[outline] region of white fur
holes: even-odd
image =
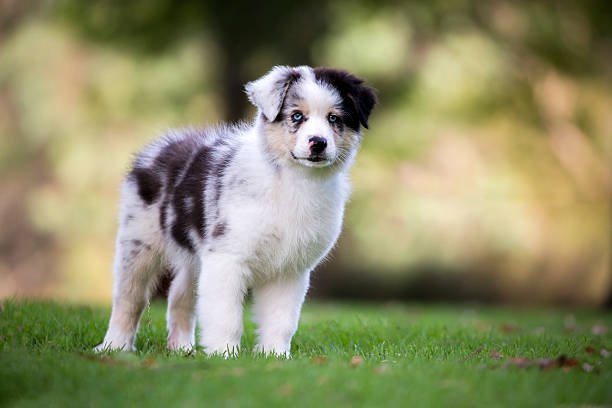
[[[292,337],[297,329],[300,310],[308,288],[310,272],[330,251],[340,234],[345,204],[349,195],[348,168],[354,154],[353,150],[347,164],[328,172],[299,163],[271,166],[265,147],[264,134],[265,120],[276,117],[282,104],[274,83],[287,67],[277,67],[266,76],[247,85],[247,93],[260,112],[252,125],[232,130],[222,128],[199,134],[201,145],[212,144],[219,137],[227,138],[235,152],[231,162],[219,180],[210,180],[202,192],[207,210],[206,236],[200,237],[195,229],[188,232],[195,251],[191,252],[180,246],[160,226],[160,203],[145,205],[139,195],[136,183],[128,178],[123,184],[114,268],[113,309],[108,332],[96,350],[115,349],[133,350],[140,317],[158,275],[159,265],[170,267],[176,275],[170,289],[167,317],[169,349],[192,349],[195,344],[195,309],[200,329],[199,341],[206,353],[231,354],[238,351],[243,330],[243,299],[248,288],[253,288],[253,318],[258,326],[256,351],[289,356]],[[325,119],[328,109],[340,102],[338,93],[315,82],[310,67],[297,67],[303,77],[299,85],[311,109],[311,117],[297,136],[294,151],[299,158],[307,155],[309,135],[321,135],[328,139],[329,165],[337,154],[330,128]],[[175,132],[148,147],[138,158],[147,166],[153,165],[157,155],[172,142],[193,136],[184,132]],[[211,233],[222,218],[226,229],[220,238],[212,238]],[[216,184],[224,186],[217,203],[214,199]],[[167,219],[171,224],[177,215],[169,209]],[[195,202],[190,198],[185,205],[192,208]],[[177,177],[176,186],[185,176],[184,172]],[[220,156],[225,153],[222,147],[214,153]],[[222,215],[211,215],[215,209]]]

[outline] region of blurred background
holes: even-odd
[[[368,299],[463,300],[612,306],[611,236],[612,146],[612,3],[608,1],[377,1],[293,2],[137,0],[133,1],[27,0],[0,0],[0,296],[36,296],[90,303],[109,303],[112,283],[111,269],[120,179],[128,169],[132,153],[168,127],[209,124],[253,116],[241,87],[277,64],[327,66],[349,69],[379,90],[380,105],[374,111],[352,174],[354,193],[347,210],[344,231],[331,260],[317,269],[310,296]]]

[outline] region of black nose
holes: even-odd
[[[309,142],[310,150],[312,154],[317,154],[322,153],[325,149],[327,145],[327,143],[326,139],[318,136],[314,136],[309,139]]]

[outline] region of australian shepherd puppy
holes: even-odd
[[[108,330],[97,351],[112,349],[133,350],[140,317],[162,269],[169,269],[174,276],[169,291],[167,319],[169,349],[192,349],[195,344],[196,314],[200,332],[199,341],[205,352],[229,355],[238,351],[243,330],[243,300],[248,289],[252,288],[254,320],[258,327],[257,351],[288,356],[312,270],[330,251],[340,234],[344,208],[350,192],[348,172],[360,144],[361,126],[368,128],[368,117],[377,101],[373,90],[362,85],[362,80],[344,71],[322,68],[277,66],[261,78],[246,85],[247,98],[259,109],[253,124],[172,131],[148,146],[136,157],[132,169],[122,183],[119,225],[114,263],[113,307]]]

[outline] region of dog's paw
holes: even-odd
[[[167,341],[167,346],[168,350],[175,351],[183,351],[187,352],[193,350],[195,347],[195,342],[191,333],[185,333],[181,334],[176,331],[172,331],[169,335]]]
[[[224,344],[220,345],[213,346],[215,345],[204,346],[204,352],[208,355],[218,355],[228,359],[228,358],[237,357],[240,351],[240,346],[237,344]]]
[[[290,359],[291,357],[290,349],[286,347],[281,347],[274,345],[267,345],[257,344],[254,349],[253,352],[257,354],[263,354],[267,356],[274,356],[276,357]]]
[[[125,343],[121,344],[117,343],[117,344],[110,342],[104,341],[93,348],[94,352],[101,353],[111,351],[136,351],[135,345]]]

